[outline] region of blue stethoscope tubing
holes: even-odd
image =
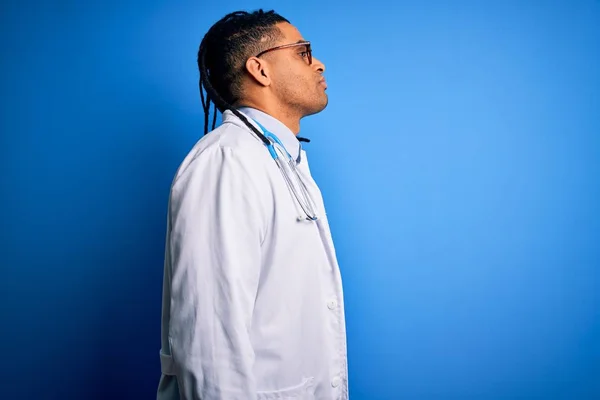
[[[278,137],[269,131],[257,121],[254,121],[260,128],[263,132],[263,135],[269,140],[270,144],[266,146],[271,156],[274,160],[279,168],[282,174],[290,192],[307,217],[298,216],[298,220],[316,221],[318,218],[314,210],[314,203],[306,186],[298,173],[295,162]],[[284,152],[287,157],[287,165],[295,177],[298,183],[297,188],[294,184],[277,150]]]

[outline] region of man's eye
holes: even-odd
[[[308,56],[308,52],[305,51],[300,53],[301,57],[302,57],[304,58]]]

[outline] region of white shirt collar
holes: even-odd
[[[241,107],[237,110],[264,126],[269,131],[278,137],[291,157],[298,162],[300,159],[301,145],[296,136],[287,126],[275,118],[259,110],[248,107]]]

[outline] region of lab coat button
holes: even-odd
[[[340,385],[341,381],[342,380],[338,377],[335,377],[332,381],[331,383],[332,387],[336,388]]]
[[[337,306],[337,301],[335,300],[330,300],[327,304],[327,305],[330,310],[334,310]]]

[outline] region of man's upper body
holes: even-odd
[[[198,142],[183,161],[173,181],[169,199],[163,293],[162,339],[160,355],[162,374],[157,396],[158,400],[189,399],[348,399],[348,379],[345,320],[341,277],[321,194],[310,173],[306,154],[297,138],[300,117],[322,110],[328,102],[321,78],[324,66],[293,46],[265,52],[270,48],[303,40],[298,31],[285,20],[271,24],[282,33],[260,43],[263,55],[247,57],[238,101],[233,101],[232,90],[220,99],[210,88],[206,91],[223,112],[223,123]],[[298,202],[260,136],[263,128],[279,138],[314,204],[317,221],[299,218]],[[250,21],[274,14],[243,14]],[[224,87],[211,73],[212,87]],[[201,45],[199,60],[206,56]],[[299,79],[289,82],[294,74]]]

